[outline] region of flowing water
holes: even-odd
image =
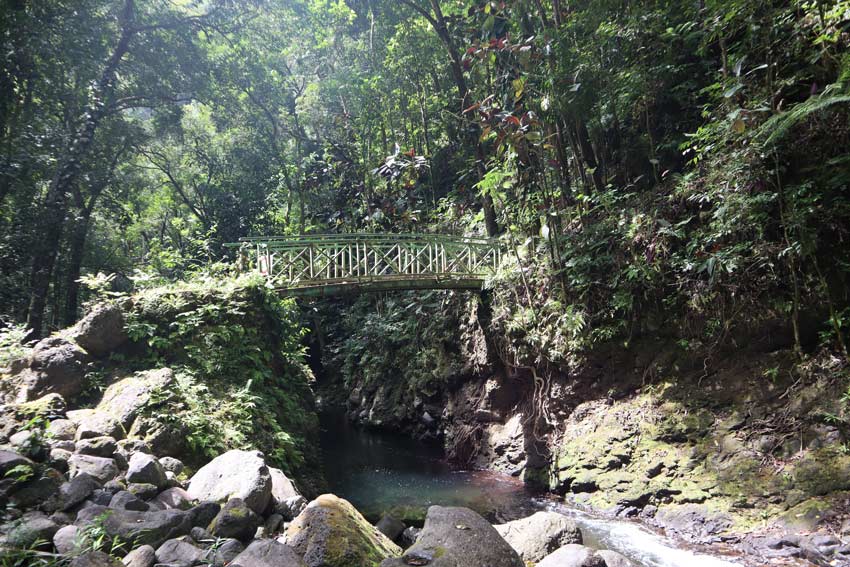
[[[743,564],[732,558],[708,555],[684,547],[635,522],[599,518],[531,493],[517,479],[495,473],[476,471],[453,471],[442,458],[441,448],[416,443],[407,438],[352,427],[340,414],[325,414],[322,419],[322,446],[330,491],[348,500],[371,521],[376,522],[384,514],[391,513],[408,524],[421,526],[428,505],[465,506],[477,511],[494,524],[528,516],[539,510],[548,509],[571,517],[582,531],[585,545],[599,549],[609,549],[619,552],[641,567],[730,567]]]

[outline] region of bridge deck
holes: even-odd
[[[240,247],[240,266],[244,269],[251,269],[263,275],[282,293],[289,295],[323,296],[355,291],[371,291],[425,289],[480,289],[485,279],[497,269],[502,257],[502,246],[497,240],[417,234],[370,234],[357,233],[290,237],[246,238],[232,245]]]

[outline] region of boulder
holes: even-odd
[[[291,521],[301,513],[306,507],[308,503],[306,499],[302,496],[298,495],[285,499],[280,505],[276,507],[276,512],[283,516],[285,521]]]
[[[77,557],[70,563],[70,567],[122,567],[122,563],[105,553],[98,551],[90,551]]]
[[[167,368],[139,372],[115,382],[108,387],[96,409],[117,419],[125,429],[129,429],[144,406],[149,403],[153,394],[171,385],[174,380],[174,375],[171,369]]]
[[[383,559],[399,555],[402,550],[367,521],[350,503],[331,494],[325,494],[312,501],[289,526],[286,532],[285,543],[291,546],[304,560],[309,567],[347,567],[353,565],[376,565]]]
[[[187,492],[181,488],[177,487],[173,487],[165,490],[157,495],[154,500],[155,503],[159,503],[165,509],[188,509],[192,507],[191,498]]]
[[[117,439],[122,439],[125,435],[124,428],[118,420],[105,412],[96,411],[80,419],[75,436],[75,440],[79,443],[80,440],[107,436]]]
[[[300,493],[290,479],[285,474],[282,470],[272,467],[268,468],[271,481],[271,495],[276,507],[284,502],[290,497],[300,496]]]
[[[69,475],[72,479],[81,474],[86,473],[102,484],[117,477],[119,472],[114,459],[86,455],[74,454],[68,459]]]
[[[208,502],[202,502],[186,511],[190,516],[190,522],[193,527],[199,526],[206,528],[218,514],[222,507],[218,503],[206,501]]]
[[[143,500],[149,500],[156,497],[159,492],[159,489],[156,485],[148,483],[129,483],[127,486],[127,491]]]
[[[71,525],[67,525],[60,528],[53,536],[53,543],[58,553],[65,555],[71,554],[77,546],[79,533],[79,527]]]
[[[119,491],[112,496],[108,505],[111,508],[116,509],[138,511],[143,512],[149,510],[150,506],[145,502],[134,495],[127,491]]]
[[[400,520],[391,515],[384,515],[376,525],[376,528],[390,539],[396,541],[406,528],[406,525]]]
[[[58,532],[60,526],[55,522],[42,513],[36,512],[32,512],[26,514],[21,518],[15,522],[14,527],[10,530],[6,536],[5,544],[10,547],[14,548],[29,549],[37,542],[51,542],[54,535]]]
[[[75,449],[77,453],[107,458],[111,458],[117,449],[116,440],[110,436],[101,436],[79,440],[75,445]]]
[[[234,559],[240,555],[245,549],[241,542],[235,539],[227,539],[219,542],[221,544],[216,547],[211,562],[214,567],[223,567],[227,565],[229,566]]]
[[[125,328],[123,313],[117,305],[109,303],[101,303],[92,308],[69,332],[70,338],[92,355],[98,357],[105,356],[125,343],[128,339]]]
[[[82,471],[69,481],[60,485],[58,493],[46,504],[46,509],[53,511],[65,511],[69,510],[82,502],[90,496],[94,490],[100,488],[100,484],[95,477],[90,474]]]
[[[30,368],[23,371],[20,376],[21,388],[17,398],[17,402],[26,402],[53,393],[58,394],[67,399],[72,399],[81,393],[84,387],[86,367],[90,357],[79,346],[61,337],[49,337],[37,343],[31,355]]]
[[[54,419],[47,427],[47,436],[58,441],[73,441],[77,431],[77,425],[69,419]]]
[[[218,538],[232,538],[244,541],[251,540],[262,522],[261,518],[250,509],[241,499],[231,497],[209,525],[209,531]]]
[[[139,452],[150,454],[154,454],[152,448],[143,440],[129,438],[131,439],[124,439],[117,442],[117,453],[120,453],[128,462],[134,453]]]
[[[137,452],[130,457],[126,477],[127,483],[145,483],[152,484],[159,488],[166,486],[167,481],[163,467],[153,455]]]
[[[159,459],[159,461],[165,471],[175,473],[173,474],[178,475],[184,470],[184,466],[183,462],[176,458],[167,456]]]
[[[564,545],[582,543],[582,535],[575,523],[564,515],[549,511],[540,511],[528,517],[500,525],[494,526],[498,532],[517,552],[524,561],[531,562],[537,562]]]
[[[183,454],[186,448],[186,430],[183,425],[175,422],[167,422],[143,416],[139,416],[134,422],[128,434],[129,437],[142,441],[150,447],[150,453],[163,456],[175,456]]]
[[[70,451],[58,448],[54,448],[49,451],[48,464],[52,467],[63,472],[67,472],[68,468],[68,461],[73,453]]]
[[[12,469],[23,466],[28,467],[33,467],[34,463],[29,459],[13,451],[0,450],[0,478],[4,478]]]
[[[155,556],[157,563],[184,567],[190,567],[200,563],[206,554],[205,551],[185,541],[178,539],[171,539],[166,541],[156,549]]]
[[[470,509],[457,507],[431,506],[428,510],[422,532],[414,545],[407,549],[403,557],[385,560],[380,567],[406,567],[410,565],[429,565],[429,567],[457,567],[476,566],[499,567],[524,567],[524,563],[516,552],[485,519]]]
[[[560,548],[537,563],[537,567],[606,567],[605,560],[590,548],[577,544],[569,544]]]
[[[156,558],[155,549],[149,545],[144,545],[135,549],[126,555],[122,560],[122,564],[126,567],[152,567],[156,562]]]
[[[232,498],[240,498],[254,513],[261,514],[265,511],[271,497],[272,484],[270,472],[264,461],[263,455],[258,451],[249,451],[233,450],[219,456],[199,470],[191,479],[187,490],[192,499],[222,502]]]
[[[267,539],[253,541],[245,550],[235,557],[232,562],[227,565],[230,567],[307,567],[304,562],[292,548],[275,540]]]
[[[634,563],[633,563],[621,554],[610,550],[600,550],[595,553],[600,556],[605,562],[606,567],[635,567]]]
[[[115,537],[129,545],[139,545],[148,544],[154,546],[159,546],[167,540],[188,534],[191,529],[191,516],[189,512],[174,510],[139,512],[135,511],[111,509],[104,506],[92,505],[80,510],[75,525],[81,527],[91,524],[101,518],[104,530],[110,538]]]
[[[58,492],[65,479],[63,475],[57,470],[51,468],[47,468],[42,470],[34,479],[30,480],[15,490],[10,497],[10,501],[16,508],[24,510],[37,507],[46,501],[53,498]]]

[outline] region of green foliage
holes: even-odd
[[[271,463],[293,474],[303,474],[316,463],[317,455],[313,440],[317,425],[311,409],[309,383],[313,377],[304,362],[303,332],[293,300],[281,300],[257,278],[223,279],[202,275],[183,284],[146,290],[133,297],[134,304],[128,315],[128,332],[135,341],[145,341],[149,347],[145,365],[170,366],[176,370],[176,387],[153,397],[145,411],[159,422],[172,424],[186,432],[186,440],[196,460],[209,459],[227,450],[255,448],[263,451]]]

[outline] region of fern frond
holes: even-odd
[[[766,121],[756,132],[756,139],[765,138],[763,144],[766,148],[773,146],[787,135],[794,126],[811,115],[822,111],[837,104],[843,104],[850,103],[850,95],[846,94],[834,95],[824,94],[818,97],[813,97],[806,101],[797,105],[789,111],[775,116]]]

